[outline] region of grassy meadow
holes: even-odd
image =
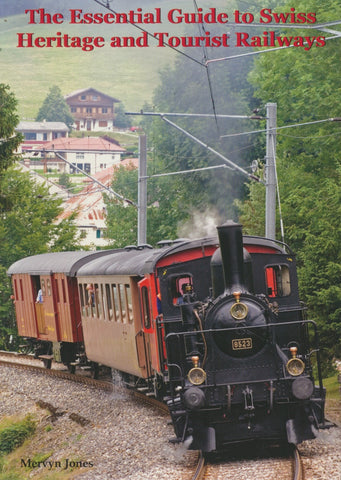
[[[96,25],[69,25],[69,15],[65,16],[64,24],[59,25],[29,24],[29,17],[21,10],[18,15],[0,18],[0,83],[8,83],[19,101],[18,112],[21,119],[34,119],[51,85],[58,85],[64,95],[83,88],[93,87],[122,101],[127,110],[139,110],[145,102],[151,102],[153,91],[160,81],[160,70],[172,65],[178,54],[169,48],[156,47],[157,42],[150,37],[148,47],[122,48],[110,48],[110,39],[114,36],[140,36],[142,32],[130,24]],[[105,46],[91,51],[83,51],[79,48],[18,48],[18,33],[30,33],[34,33],[34,38],[39,36],[54,37],[58,31],[71,37],[100,36],[105,37]],[[183,34],[184,24],[170,25],[165,17],[170,8],[181,8],[185,11],[193,11],[193,3],[189,0],[166,0],[161,3],[151,0],[143,0],[143,12],[154,12],[155,7],[161,6],[163,11],[162,24],[150,25],[141,25],[151,33],[164,31],[177,36]],[[86,1],[84,11],[108,13],[107,11],[94,2]],[[213,5],[217,7],[225,5],[224,0],[216,0]],[[54,10],[45,9],[52,14],[58,12],[58,0]],[[135,4],[128,5],[120,12],[133,8]],[[212,1],[204,1],[203,5],[212,6]],[[27,8],[30,8],[30,0],[27,0]]]

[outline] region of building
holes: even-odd
[[[96,248],[103,248],[111,244],[106,237],[106,210],[103,198],[103,189],[101,185],[86,178],[87,184],[82,191],[68,199],[63,204],[63,211],[59,216],[57,221],[59,222],[70,217],[75,212],[77,213],[75,221],[79,234],[80,244],[85,247]],[[110,188],[115,172],[115,166],[112,166],[95,174],[94,178],[103,185]],[[138,163],[138,159],[135,158],[131,159],[126,159],[119,164],[129,167],[137,168]]]
[[[108,131],[113,130],[115,114],[114,109],[114,104],[120,101],[93,88],[85,88],[87,89],[78,90],[71,93],[65,97],[66,103],[69,105],[71,113],[75,120],[74,129],[82,131]]]
[[[77,170],[72,165],[76,166],[80,169],[92,175],[97,173],[113,165],[120,163],[122,154],[126,153],[126,150],[118,144],[115,140],[108,137],[88,137],[78,138],[71,137],[67,138],[59,138],[46,144],[43,151],[47,158],[54,158],[56,153],[60,154],[67,162],[67,166],[66,173],[73,173]]]
[[[44,176],[38,174],[35,170],[31,168],[29,161],[28,162],[24,161],[24,163],[18,163],[18,167],[22,172],[29,173],[31,178],[39,185],[43,185],[48,188],[49,194],[52,195],[57,196],[65,200],[69,198],[69,194],[67,190],[63,187],[51,179]]]
[[[60,138],[68,138],[69,129],[64,122],[49,122],[45,121],[41,122],[29,121],[21,121],[15,130],[24,136],[24,140],[21,145],[21,153],[37,153],[50,141]]]

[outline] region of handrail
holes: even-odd
[[[311,320],[296,320],[296,321],[272,323],[268,323],[261,325],[256,325],[250,326],[244,325],[236,327],[232,327],[215,329],[206,329],[190,331],[174,332],[168,333],[165,338],[165,342],[167,347],[174,338],[180,346],[180,338],[196,335],[206,335],[208,336],[222,332],[246,330],[265,329],[287,326],[287,327],[296,325],[299,326],[312,326],[314,333],[314,347],[311,352],[308,352],[309,357],[312,353],[316,353],[317,366],[320,395],[323,396],[323,386],[320,359],[320,350],[318,346],[318,334],[316,321]],[[182,369],[179,365],[173,363],[169,363],[167,368],[174,367],[179,369],[182,377],[184,376]]]

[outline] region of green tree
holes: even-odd
[[[71,219],[56,224],[55,220],[62,211],[61,207],[62,199],[49,195],[48,188],[43,185],[38,184],[32,180],[28,174],[14,168],[10,168],[4,173],[1,183],[1,192],[6,201],[6,208],[1,212],[0,223],[0,264],[8,266],[16,260],[25,256],[52,251],[73,250],[77,246],[74,239],[76,230]]]
[[[0,264],[0,349],[14,349],[14,346],[16,346],[16,322],[14,312],[13,303],[11,297],[12,292],[12,288],[10,280],[6,272],[6,267]]]
[[[61,211],[61,199],[50,196],[47,187],[39,185],[32,180],[29,174],[21,172],[13,166],[3,173],[0,182],[0,192],[4,200],[0,214],[0,344],[0,348],[8,348],[10,335],[14,338],[14,343],[11,348],[16,344],[16,328],[14,310],[10,299],[11,291],[10,279],[6,275],[7,268],[18,259],[31,255],[53,251],[73,250],[77,248],[77,244],[75,240],[76,228],[73,222],[73,217],[56,224],[55,219]]]
[[[330,118],[340,116],[339,108],[341,64],[339,59],[340,39],[327,41],[323,48],[314,46],[308,51],[301,48],[294,48],[259,56],[250,78],[255,87],[255,94],[264,105],[268,102],[277,102],[278,126],[298,124],[316,121],[315,125],[309,125],[279,131],[277,138],[277,166],[286,240],[298,254],[301,296],[308,304],[310,316],[319,323],[325,363],[330,365],[333,356],[341,356],[341,341],[340,337],[341,323],[341,297],[340,284],[341,256],[339,246],[341,232],[340,217],[340,123],[325,121]],[[322,4],[317,0],[301,0],[297,2],[289,1],[278,10],[289,11],[291,7],[303,12],[317,12],[318,24],[341,17],[341,4],[335,0],[327,0]],[[258,222],[263,221],[264,212],[257,187],[250,191],[249,199],[241,209],[241,220],[253,234]],[[303,35],[298,30],[294,35]],[[292,30],[286,35],[293,35]]]
[[[10,87],[4,84],[0,84],[0,174],[16,161],[17,157],[14,152],[17,150],[22,140],[22,135],[14,132],[19,122],[19,118],[16,112],[17,105],[17,101],[13,93],[9,91]],[[1,203],[1,196],[0,198],[0,205]]]
[[[29,175],[14,167],[14,163],[18,158],[13,152],[19,147],[21,136],[15,134],[15,128],[18,123],[18,118],[16,112],[17,101],[7,86],[0,84],[0,103],[1,107],[0,124],[0,136],[1,140],[0,151],[0,348],[8,348],[10,336],[16,337],[15,319],[13,306],[10,297],[11,288],[9,279],[6,274],[7,268],[14,262],[22,257],[50,251],[58,251],[76,249],[75,235],[76,229],[72,218],[58,223],[54,222],[61,211],[61,199],[50,196],[47,187],[37,184]]]
[[[114,123],[117,128],[129,128],[131,125],[131,119],[129,116],[125,115],[125,108],[123,104],[119,103],[115,108],[115,119]]]
[[[71,179],[70,181],[70,176],[66,173],[61,173],[59,176],[58,182],[59,184],[67,189],[71,188],[72,184]]]
[[[123,203],[115,197],[104,194],[104,198],[106,203],[107,215],[107,235],[109,239],[113,239],[113,245],[116,249],[131,244],[136,244],[137,232],[137,210],[135,206],[129,203]],[[132,166],[126,167],[120,166],[115,172],[114,178],[112,184],[112,189],[123,197],[137,204],[137,172],[136,168]]]
[[[176,238],[179,224],[179,218],[186,219],[189,215],[187,207],[185,203],[181,204],[184,195],[183,186],[179,179],[170,179],[165,178],[152,180],[148,183],[147,194],[147,243],[151,244],[155,246],[158,242],[164,239]],[[105,196],[107,211],[107,234],[110,239],[113,239],[113,245],[115,248],[137,243],[137,218],[138,214],[136,206],[122,202],[113,197]],[[117,192],[124,197],[137,204],[138,180],[138,173],[136,168],[132,167],[126,167],[120,166],[116,171],[112,186],[113,190]]]
[[[70,129],[74,121],[73,117],[70,112],[70,109],[62,95],[60,88],[57,86],[52,86],[37,114],[36,121],[42,121],[44,120],[52,122],[64,122]]]

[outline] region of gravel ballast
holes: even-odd
[[[34,437],[19,449],[21,457],[16,459],[23,474],[23,478],[42,478],[42,473],[48,474],[50,470],[60,474],[60,478],[76,478],[80,480],[177,480],[190,478],[197,457],[194,452],[186,451],[182,446],[170,444],[168,439],[174,436],[173,429],[169,422],[169,417],[149,406],[136,401],[124,388],[115,385],[113,392],[102,391],[92,387],[49,377],[43,375],[2,366],[0,370],[0,386],[1,390],[0,411],[0,420],[6,416],[23,416],[31,412],[38,421],[37,431]],[[340,428],[322,431],[317,440],[303,443],[299,447],[302,454],[306,480],[341,478],[341,437]],[[38,454],[50,454],[45,463],[30,469],[24,468]]]

